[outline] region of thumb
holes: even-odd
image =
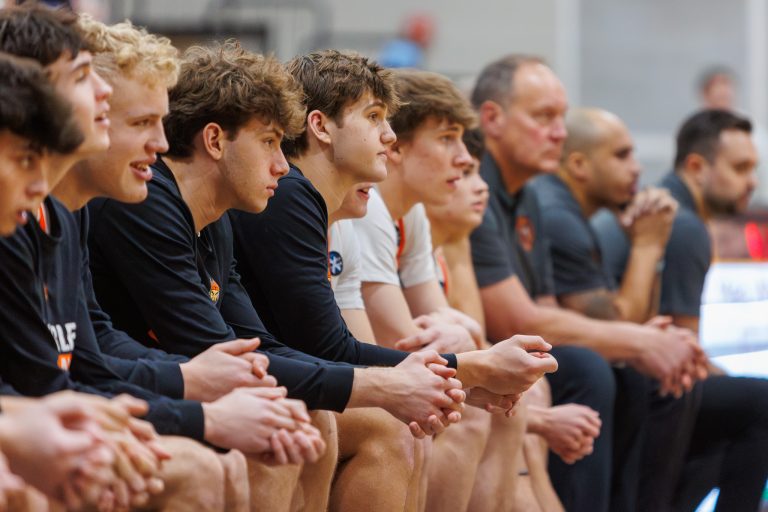
[[[402,339],[395,343],[395,348],[398,350],[409,351],[413,351],[418,349],[425,345],[426,345],[433,341],[437,334],[433,331],[425,330],[418,333]]]
[[[528,352],[533,351],[540,351],[547,352],[551,349],[551,345],[542,338],[538,336],[531,336],[519,335],[516,337],[519,343],[519,346]]]
[[[427,350],[416,353],[408,357],[416,357],[422,360],[424,365],[428,365],[431,363],[435,363],[448,366],[448,361],[439,355],[436,351],[432,350]]]
[[[64,453],[69,454],[76,454],[84,452],[94,446],[95,440],[93,436],[88,432],[71,430],[65,429],[61,437],[61,448]]]
[[[250,395],[266,399],[274,400],[276,399],[285,398],[287,394],[286,388],[282,387],[254,387],[252,388],[239,388],[239,391]]]
[[[667,315],[660,315],[654,317],[649,320],[646,324],[647,325],[661,329],[665,329],[672,324],[672,317]]]
[[[551,355],[542,353],[534,356],[536,360],[531,364],[537,367],[541,372],[546,373],[553,373],[557,371],[558,367],[558,363],[556,359]]]
[[[239,355],[248,352],[254,351],[260,344],[260,338],[253,338],[251,339],[237,339],[226,342],[224,342],[214,345],[214,349],[223,352],[233,355]]]
[[[454,377],[456,374],[456,370],[447,366],[433,363],[429,363],[427,366],[430,371],[443,378],[448,379]]]
[[[436,323],[434,319],[428,315],[421,315],[413,320],[414,324],[419,328],[426,329],[432,326]]]

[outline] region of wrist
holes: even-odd
[[[663,256],[666,244],[657,242],[648,241],[646,242],[633,242],[631,250],[632,252],[641,257],[649,259],[655,262],[661,259]]]
[[[203,437],[205,441],[214,445],[217,445],[216,440],[218,433],[217,424],[215,416],[215,404],[211,403],[202,403],[201,405],[203,410],[204,424],[204,432]]]
[[[642,359],[651,345],[648,341],[650,337],[656,336],[654,332],[651,332],[656,329],[650,326],[638,325],[631,325],[635,332],[625,338],[625,352],[628,354],[623,359],[629,362],[637,361]]]
[[[196,373],[194,369],[193,362],[192,360],[179,364],[182,377],[183,393],[183,399],[187,400],[194,399],[197,395],[199,388],[197,384]]]
[[[358,407],[376,407],[387,409],[387,393],[381,391],[389,389],[393,386],[396,386],[392,379],[393,373],[399,371],[397,367],[385,369],[375,368],[355,368],[352,389],[347,407],[351,408]]]
[[[457,362],[457,373],[456,378],[461,381],[463,387],[470,388],[478,386],[482,386],[483,377],[488,375],[489,368],[485,367],[487,351],[483,350],[475,350],[456,354]]]
[[[527,432],[530,433],[544,436],[549,420],[549,409],[538,406],[530,405],[527,408],[527,415],[526,419],[527,425]]]

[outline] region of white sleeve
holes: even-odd
[[[351,220],[341,220],[333,224],[330,229],[329,257],[331,278],[331,284],[339,309],[364,309],[364,304],[361,293],[360,268],[360,250],[354,227]]]
[[[360,278],[362,282],[370,282],[392,284],[400,287],[396,261],[398,242],[394,223],[383,200],[376,190],[371,188],[367,214],[363,219],[356,219],[352,221],[356,232],[360,250]]]
[[[403,225],[405,229],[405,246],[400,259],[399,274],[403,287],[406,288],[424,283],[435,279],[435,269],[432,257],[432,248],[430,226],[423,204],[419,203],[410,210],[403,218]]]

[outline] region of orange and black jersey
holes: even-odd
[[[354,338],[347,328],[336,303],[328,277],[328,216],[325,202],[319,192],[297,167],[292,166],[288,174],[279,180],[279,185],[266,210],[259,214],[231,211],[238,268],[243,277],[243,283],[265,325],[285,343],[295,348],[324,359],[371,366],[395,366],[406,358],[408,353],[361,342]],[[446,355],[452,366],[456,365],[454,356]]]
[[[288,389],[290,397],[303,399],[310,408],[344,410],[351,392],[354,366],[321,360],[283,345],[265,328],[241,284],[235,269],[232,242],[232,229],[227,215],[196,233],[191,212],[183,199],[171,172],[163,162],[153,165],[154,177],[148,184],[149,196],[143,203],[130,205],[111,200],[96,200],[89,204],[91,227],[89,242],[94,287],[99,303],[110,316],[116,328],[124,330],[132,337],[150,346],[157,346],[169,352],[193,357],[216,343],[238,338],[260,337],[262,350],[270,357],[269,372]]]
[[[4,284],[0,289],[0,375],[5,383],[23,395],[40,396],[67,389],[106,396],[127,393],[149,401],[150,409],[147,418],[161,434],[182,435],[202,440],[204,432],[203,412],[200,403],[165,398],[122,380],[105,362],[99,349],[90,319],[82,286],[80,236],[75,218],[61,203],[50,197],[45,200],[48,234],[33,220],[9,238],[0,239],[0,278]]]

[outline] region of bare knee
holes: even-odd
[[[371,456],[375,460],[383,459],[401,461],[410,471],[414,470],[416,463],[416,441],[410,432],[407,426],[383,410],[377,409],[372,411],[365,428],[365,438],[361,445],[360,450]]]
[[[163,510],[223,510],[225,481],[224,470],[216,453],[212,450],[190,439],[178,437],[161,437],[162,446],[172,455],[171,460],[165,463],[161,475],[165,484],[165,491],[153,500],[154,505],[159,502],[163,504]]]

